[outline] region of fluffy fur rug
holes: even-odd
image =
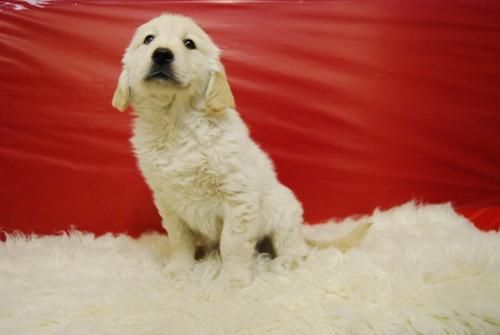
[[[220,262],[215,254],[199,264],[188,278],[167,279],[161,273],[168,254],[168,238],[160,234],[148,234],[137,240],[122,235],[97,237],[76,231],[62,236],[30,237],[10,235],[5,243],[0,243],[0,334],[18,335],[31,334],[135,334],[364,334],[500,334],[500,234],[480,232],[449,206],[419,206],[412,203],[384,212],[377,211],[370,217],[374,224],[361,246],[344,254],[336,250],[315,251],[297,270],[291,271],[274,267],[268,258],[260,256],[255,280],[251,286],[243,289],[226,287],[216,279]],[[355,220],[346,220],[340,224],[305,228],[308,233],[329,238],[352,228]]]

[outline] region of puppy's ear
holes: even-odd
[[[224,68],[221,63],[219,65],[219,69],[211,73],[209,81],[205,95],[205,106],[207,113],[214,115],[219,115],[225,112],[226,109],[231,108],[235,108],[235,101],[228,82],[227,79]]]
[[[126,69],[123,69],[119,77],[112,101],[112,106],[117,109],[121,112],[125,111],[129,105],[130,95],[130,88],[128,82],[128,73]]]

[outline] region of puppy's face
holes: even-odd
[[[219,60],[220,51],[207,34],[189,18],[176,15],[165,14],[151,20],[138,28],[128,47],[122,60],[123,68],[113,100],[113,106],[124,111],[130,102],[134,103],[138,100],[154,99],[185,93],[194,96],[208,94],[212,84],[226,86],[227,93],[222,91],[222,95],[228,94],[232,96],[224,74],[224,70]],[[217,77],[222,77],[223,82],[219,83]]]

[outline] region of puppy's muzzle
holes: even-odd
[[[151,67],[149,72],[144,79],[148,81],[151,80],[168,81],[172,81],[175,83],[179,83],[172,69],[171,65],[175,58],[173,53],[170,49],[166,48],[157,48],[153,53],[151,57],[152,63]]]

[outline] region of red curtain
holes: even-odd
[[[250,127],[252,136],[274,158],[281,181],[294,190],[304,205],[306,220],[313,223],[332,217],[369,213],[376,207],[387,208],[414,199],[423,203],[451,202],[482,229],[499,229],[500,219],[500,2],[470,1],[354,1],[195,2],[123,1],[40,1],[33,4],[13,0],[0,5],[0,230],[51,233],[74,228],[98,232],[127,232],[135,236],[147,230],[162,228],[149,191],[139,173],[129,145],[131,114],[114,111],[110,104],[120,66],[121,55],[137,25],[163,12],[175,12],[193,17],[213,38],[224,51],[223,58],[239,111]]]

